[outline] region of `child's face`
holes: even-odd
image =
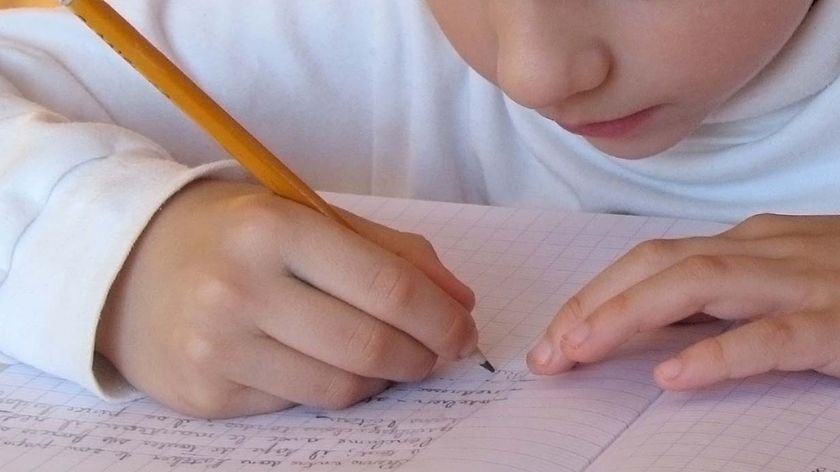
[[[583,136],[599,149],[611,155],[628,158],[646,157],[664,151],[694,131],[705,118],[751,79],[781,50],[805,16],[813,0],[427,0],[446,35],[465,60],[478,72],[496,84],[515,101],[538,112],[572,132]]]

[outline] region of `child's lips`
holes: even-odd
[[[587,123],[576,125],[571,125],[559,123],[563,128],[572,133],[586,137],[601,138],[620,138],[628,135],[638,128],[651,117],[651,115],[660,107],[654,106],[620,118],[607,121]]]

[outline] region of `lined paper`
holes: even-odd
[[[720,324],[673,327],[637,337],[607,361],[552,378],[538,378],[526,372],[524,354],[566,298],[626,250],[645,239],[715,233],[725,228],[721,225],[672,219],[501,208],[329,194],[327,199],[356,213],[400,229],[424,234],[434,244],[443,262],[476,291],[478,303],[474,312],[484,353],[501,370],[495,375],[466,363],[441,363],[425,382],[398,385],[348,410],[336,412],[299,407],[281,413],[221,421],[196,420],[178,415],[147,399],[120,405],[103,403],[75,385],[19,365],[0,372],[0,470],[89,471],[223,470],[228,471],[298,470],[382,470],[583,471],[601,455],[596,465],[653,429],[669,423],[670,418],[652,412],[685,409],[699,400],[665,395],[653,384],[650,371],[655,363],[688,344],[723,329]],[[653,459],[663,446],[651,443],[647,458],[633,457],[640,464]],[[820,376],[803,374],[824,383],[827,391],[840,388]],[[826,422],[827,431],[840,431]],[[734,426],[746,420],[734,417]]]

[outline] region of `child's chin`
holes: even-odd
[[[638,160],[654,156],[664,152],[678,144],[685,136],[681,135],[673,138],[660,135],[652,136],[653,133],[647,133],[635,136],[619,138],[609,138],[587,137],[587,141],[594,147],[600,151],[613,157],[628,160]]]

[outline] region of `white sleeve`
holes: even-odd
[[[72,380],[107,398],[126,398],[129,393],[126,383],[98,369],[93,347],[99,314],[110,285],[137,238],[156,210],[179,188],[201,175],[235,170],[221,149],[70,12],[60,9],[0,11],[0,353]],[[451,141],[437,137],[460,133],[460,127],[436,124],[439,103],[456,103],[443,97],[430,100],[432,86],[417,78],[432,75],[449,84],[454,63],[459,72],[464,67],[452,50],[443,69],[436,53],[445,43],[420,0],[250,0],[244,8],[241,0],[112,0],[112,5],[240,122],[286,161],[303,179],[321,190],[449,198],[437,184],[449,181],[455,189],[461,180],[452,148],[428,147]],[[465,113],[442,114],[456,119]],[[450,96],[461,96],[455,86]]]
[[[5,360],[19,361],[80,384],[104,398],[115,400],[130,398],[137,393],[93,350],[99,315],[111,285],[139,235],[160,206],[186,183],[209,173],[242,179],[238,166],[232,165],[215,143],[69,12],[60,9],[0,11],[0,352]],[[317,184],[328,174],[336,184],[331,190],[365,189],[370,169],[349,158],[333,159],[337,155],[368,157],[369,120],[362,104],[369,102],[367,83],[367,62],[354,59],[360,51],[366,51],[369,16],[343,0],[317,2],[261,0],[244,8],[235,0],[213,2],[152,0],[140,2],[114,0],[115,7],[246,126]],[[335,30],[335,18],[354,10],[353,21]],[[323,122],[336,108],[344,111]],[[359,143],[358,149],[345,143]]]
[[[135,391],[94,353],[95,332],[101,309],[113,280],[145,225],[167,198],[189,182],[201,176],[231,167],[229,162],[217,162],[191,168],[173,161],[163,149],[140,135],[110,123],[107,113],[63,65],[47,53],[14,40],[0,40],[0,349],[4,359],[22,362],[78,383],[106,399],[117,400],[134,397]],[[76,113],[71,119],[44,106],[56,103]]]

